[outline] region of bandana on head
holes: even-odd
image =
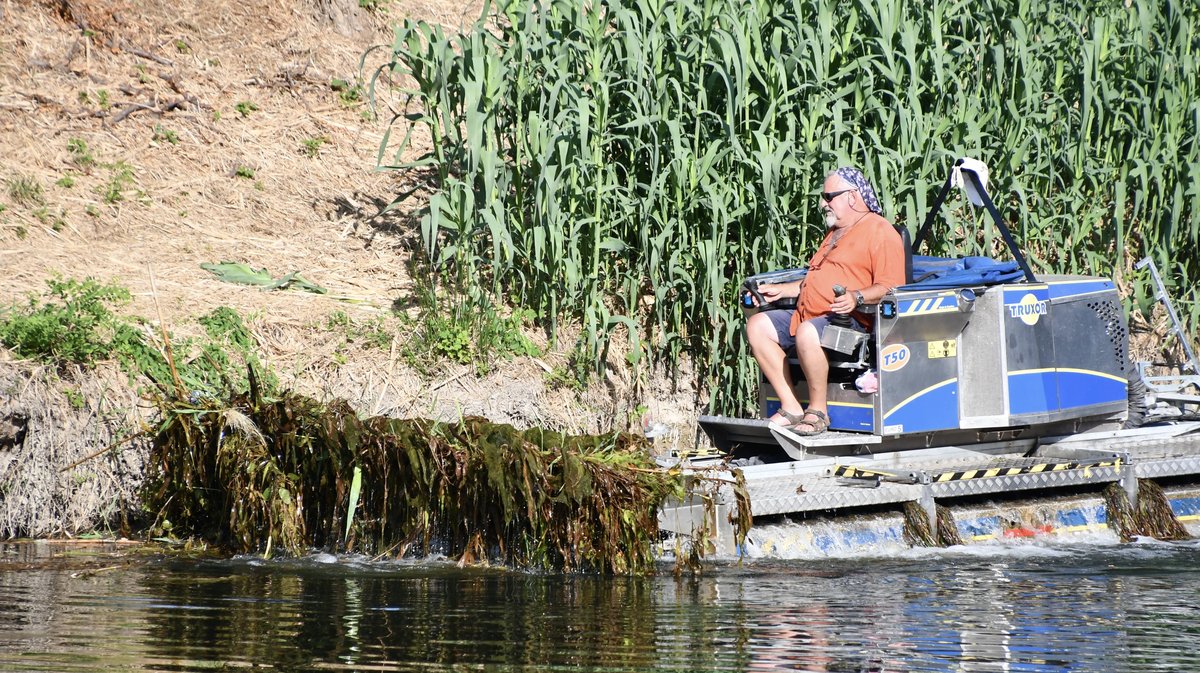
[[[840,167],[834,172],[840,177],[853,186],[857,192],[858,191],[869,210],[877,214],[882,214],[881,206],[874,190],[868,180],[859,169],[851,167]]]

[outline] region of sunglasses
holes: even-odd
[[[843,194],[848,192],[855,191],[854,189],[845,189],[840,191],[832,192],[822,192],[820,196],[826,203],[830,202],[834,199]]]

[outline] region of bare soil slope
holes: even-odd
[[[396,190],[395,175],[373,171],[377,146],[386,128],[342,82],[354,85],[364,49],[391,40],[390,24],[404,15],[441,23],[452,29],[471,24],[480,10],[479,2],[402,0],[376,3],[385,11],[367,11],[354,0],[220,0],[176,3],[111,0],[0,0],[0,274],[0,306],[18,302],[54,276],[119,282],[135,294],[130,313],[165,321],[172,331],[187,333],[195,317],[224,304],[247,316],[263,350],[284,383],[319,398],[342,397],[366,413],[445,418],[474,413],[501,421],[586,433],[640,423],[640,406],[691,444],[695,404],[687,376],[635,381],[618,371],[582,392],[555,389],[544,382],[546,371],[562,364],[573,341],[569,334],[541,357],[502,362],[483,379],[469,366],[443,365],[430,377],[408,369],[395,353],[361,348],[325,324],[337,311],[363,321],[409,304],[412,284],[406,270],[414,235],[410,215],[375,216]],[[21,383],[55,375],[19,362],[0,348],[0,416],[25,415],[31,435],[41,422],[38,454],[55,454],[39,481],[56,479],[55,471],[119,439],[119,430],[103,414],[138,414],[126,405],[90,404],[73,412],[90,428],[113,426],[105,432],[76,433],[31,407],[56,405],[66,414],[66,400],[51,389]],[[264,268],[277,277],[294,271],[329,290],[330,295],[265,290],[222,282],[199,265],[230,260]],[[70,510],[85,513],[54,525],[62,532],[86,528],[87,512],[118,492],[111,489]],[[0,442],[0,473],[22,462],[4,444]],[[106,477],[117,483],[138,469],[118,466]],[[62,498],[80,489],[64,481]],[[24,507],[47,507],[34,497]]]
[[[6,281],[0,289],[0,303],[16,302],[54,275],[119,281],[135,294],[131,311],[185,329],[184,320],[225,304],[252,317],[269,355],[302,386],[376,402],[352,389],[369,384],[361,376],[387,377],[405,400],[433,382],[408,382],[383,353],[343,388],[325,367],[322,349],[345,344],[322,344],[322,319],[339,310],[355,318],[380,314],[408,303],[412,285],[406,270],[413,225],[406,215],[375,217],[395,190],[395,175],[372,170],[384,124],[372,119],[366,103],[337,85],[356,81],[364,49],[391,40],[390,24],[403,15],[438,22],[452,29],[471,24],[480,11],[479,2],[381,2],[387,13],[362,10],[354,0],[282,0],[275,2],[134,3],[115,0],[46,0],[4,4],[0,33],[0,177],[8,188],[0,197],[0,264]],[[502,400],[496,382],[460,381],[438,389],[469,388],[470,394],[448,405],[432,405],[512,420],[596,429],[598,424],[535,410],[528,380],[519,380],[519,398]],[[223,282],[200,268],[200,263],[240,261],[278,276],[295,271],[330,290],[332,297],[299,292],[269,292]],[[526,362],[507,368],[500,380],[540,376],[541,364]],[[33,183],[42,196],[23,200],[12,197],[12,185]],[[374,411],[394,411],[397,406],[384,403]]]

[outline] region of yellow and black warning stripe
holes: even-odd
[[[899,476],[893,473],[862,468],[853,466],[841,465],[836,465],[833,469],[833,474],[836,477],[855,478],[859,479],[880,477],[885,478],[894,478]]]
[[[1121,464],[1121,459],[1084,462],[1043,463],[1021,466],[986,468],[973,469],[953,472],[945,472],[932,475],[932,479],[935,483],[1024,474],[1032,474],[1053,472],[1069,470],[1110,467],[1119,468]]]

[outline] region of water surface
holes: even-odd
[[[441,561],[372,563],[362,559],[318,555],[301,561],[179,560],[110,548],[51,560],[26,546],[0,544],[0,671],[209,671],[213,670],[360,671],[1195,671],[1200,655],[1200,543],[1124,545],[982,545],[950,550],[914,550],[875,558],[802,560],[754,559],[741,564],[715,563],[701,577],[674,579],[668,569],[650,579],[568,576],[458,567]]]

